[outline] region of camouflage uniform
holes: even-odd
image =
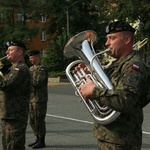
[[[44,66],[39,64],[36,69],[32,66],[31,65],[30,70],[32,81],[32,88],[30,102],[29,108],[30,124],[33,130],[35,135],[39,137],[41,137],[45,135],[46,133],[46,129],[45,120],[47,107],[48,95],[48,90],[47,86],[48,80],[48,74],[47,70]]]
[[[0,88],[1,92],[0,101],[0,113],[2,128],[2,139],[3,149],[6,150],[25,150],[25,135],[28,117],[28,111],[30,91],[30,73],[28,68],[25,64],[24,62],[19,62],[19,63],[9,68],[8,72],[4,75],[4,78],[0,77]]]
[[[92,99],[96,99],[101,103],[106,105],[115,110],[121,112],[120,116],[113,122],[109,124],[105,125],[101,125],[95,121],[94,126],[94,135],[98,140],[99,150],[140,150],[142,142],[142,132],[143,112],[143,108],[145,101],[143,101],[147,98],[148,80],[148,71],[146,66],[141,58],[136,51],[133,51],[125,57],[119,61],[114,61],[111,66],[106,69],[106,73],[113,85],[113,90],[102,89],[98,87],[94,88],[92,95]]]

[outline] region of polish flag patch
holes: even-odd
[[[19,68],[14,68],[14,71],[17,72],[19,71]]]
[[[140,67],[134,64],[132,65],[132,69],[133,69],[137,71],[139,71]]]

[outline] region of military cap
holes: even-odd
[[[115,21],[117,22],[113,22],[109,24],[106,28],[106,34],[109,34],[123,31],[129,31],[134,33],[135,31],[135,29],[128,23],[124,21]]]
[[[6,45],[6,49],[7,48],[10,46],[17,46],[21,47],[25,50],[27,50],[27,49],[24,43],[20,41],[7,41],[5,45]]]
[[[35,55],[39,55],[40,51],[38,50],[30,50],[28,53],[28,55],[29,57]]]

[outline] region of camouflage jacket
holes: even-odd
[[[114,110],[121,112],[120,116],[113,122],[109,124],[105,125],[101,125],[95,122],[94,125],[94,135],[99,139],[110,142],[114,143],[123,144],[130,144],[141,143],[142,139],[142,130],[143,114],[143,110],[144,102],[147,97],[148,81],[148,71],[147,67],[139,55],[134,51],[133,51],[120,61],[114,61],[111,66],[110,66],[106,69],[106,73],[111,82],[112,82],[113,88],[112,90],[102,89],[98,87],[96,87],[93,91],[92,95],[92,99],[96,99],[97,100],[101,103],[108,106]]]
[[[0,117],[4,119],[16,119],[23,118],[23,117],[27,118],[28,114],[28,110],[30,91],[30,74],[29,69],[25,63],[23,62],[19,62],[19,63],[15,65],[10,67],[7,72],[2,79],[2,77],[0,77]]]
[[[43,67],[45,66],[39,64],[36,69],[32,66],[30,68],[31,77],[32,79],[31,78],[32,83],[30,84],[32,84],[32,88],[31,93],[30,102],[44,102],[48,100],[48,72],[46,68],[47,67]]]

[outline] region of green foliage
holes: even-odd
[[[150,39],[150,14],[149,8],[150,10],[149,0],[136,0],[138,1],[130,0],[127,1],[123,0],[87,0],[89,1],[81,0],[80,1],[74,0],[30,0],[18,0],[14,1],[10,0],[0,0],[0,11],[3,15],[0,19],[0,37],[1,35],[0,43],[1,43],[0,47],[3,51],[5,49],[4,45],[5,41],[11,38],[15,38],[24,41],[31,37],[33,37],[42,29],[38,28],[39,29],[27,28],[26,21],[20,22],[16,21],[15,18],[14,13],[23,13],[25,18],[27,13],[30,14],[29,18],[36,23],[40,16],[42,14],[46,15],[47,21],[45,27],[47,34],[51,36],[48,42],[47,49],[47,56],[42,58],[43,63],[47,66],[50,72],[62,72],[66,67],[71,60],[64,57],[63,52],[64,47],[67,42],[71,37],[80,32],[86,30],[95,30],[98,36],[97,42],[94,46],[96,52],[98,52],[105,49],[105,28],[108,23],[114,20],[125,20],[131,23],[136,23],[137,30],[135,42],[142,40],[146,37]],[[67,15],[68,13],[69,35],[67,37]],[[146,51],[148,51],[150,43],[149,39],[148,45]],[[4,54],[4,51],[0,52]]]
[[[53,72],[56,71],[56,73],[59,69],[59,71],[63,71],[65,66],[64,57],[63,53],[64,43],[66,42],[65,37],[66,39],[65,35],[67,34],[63,34],[56,37],[56,38],[52,40],[48,43],[47,52],[47,56],[43,57],[42,59],[42,63],[48,68],[49,72]]]
[[[138,33],[136,33],[141,35],[139,36],[146,37],[150,37],[150,31],[149,33],[150,27],[150,19],[149,21],[150,15],[150,10],[149,12],[150,6],[148,0],[136,0],[136,2],[133,0],[127,0],[129,1],[121,0],[93,0],[92,2],[93,4],[98,6],[97,9],[100,13],[101,14],[105,14],[106,19],[103,20],[109,22],[115,20],[125,20],[131,23],[135,23],[139,22],[139,24],[137,24],[137,27]]]
[[[0,36],[4,38],[2,38],[0,39],[0,43],[1,43],[0,47],[2,50],[0,53],[4,53],[2,52],[5,51],[5,42],[9,40],[15,39],[16,40],[20,40],[25,42],[26,41],[30,38],[36,35],[37,34],[39,29],[35,28],[31,28],[26,25],[26,19],[22,20],[18,20],[17,18],[17,14],[20,13],[26,18],[28,13],[29,15],[31,11],[32,13],[33,11],[30,6],[34,6],[28,4],[33,4],[27,0],[21,0],[23,1],[18,0],[14,1],[10,0],[6,0],[4,1],[0,0],[0,15],[1,13],[0,20]]]
[[[54,77],[65,76],[65,71],[50,71],[49,74],[50,77]]]

